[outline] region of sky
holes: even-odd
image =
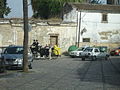
[[[11,12],[7,15],[9,16],[5,16],[5,18],[23,18],[23,2],[22,1],[24,0],[7,0],[8,5],[11,9]],[[28,17],[31,17],[33,14],[31,5],[29,5],[28,8]],[[102,0],[100,1],[104,4],[106,1],[107,0]],[[28,0],[28,3],[30,3],[30,0]]]
[[[5,16],[5,18],[23,18],[23,2],[22,1],[24,0],[7,0],[8,5],[11,9],[11,12],[7,15],[9,16]],[[31,5],[29,5],[28,8],[28,17],[31,17],[32,15],[33,14]],[[29,1],[28,3],[30,3]]]

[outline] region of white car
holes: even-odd
[[[79,57],[79,53],[82,52],[83,52],[84,48],[85,47],[80,47],[82,48],[79,48],[74,51],[69,52],[69,54],[72,58],[77,57]]]
[[[80,53],[79,54],[79,55],[82,59],[83,60],[87,59],[85,58],[91,58],[89,59],[95,60],[100,58],[104,58],[104,59],[108,60],[109,56],[110,55],[106,52],[102,52],[98,49],[100,48],[91,47],[84,49],[84,51]]]
[[[4,62],[5,66],[10,68],[14,67],[23,68],[23,46],[10,46],[6,47],[6,48],[2,54],[1,53],[1,58]],[[32,54],[29,50],[28,53],[29,51],[28,56],[28,65],[29,69],[32,69],[31,63],[33,60]]]

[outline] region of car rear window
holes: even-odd
[[[83,51],[88,52],[92,52],[93,48],[87,48]]]

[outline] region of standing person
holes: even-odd
[[[38,52],[39,46],[38,48],[39,43],[37,39],[35,42],[35,45],[36,57],[38,57]]]
[[[35,42],[35,43],[37,47],[39,43],[37,39]]]
[[[39,43],[37,39],[35,42],[36,51],[38,52],[38,47]]]
[[[33,42],[31,46],[30,47],[31,50],[34,57],[35,59],[36,55],[36,40],[33,40]]]
[[[52,47],[49,43],[49,59],[50,61],[52,59],[51,55],[52,57]]]
[[[55,44],[53,48],[55,49],[53,50],[54,54],[58,57],[59,56],[61,56],[60,48],[56,45]]]
[[[34,54],[35,54],[36,42],[34,39],[33,42],[31,46],[31,50],[33,53]]]
[[[46,43],[45,50],[45,54],[47,58],[49,55],[49,47]]]

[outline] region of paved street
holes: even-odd
[[[120,58],[119,56],[113,57],[109,60],[108,61],[104,60],[90,61],[92,60],[81,61],[81,59],[79,58],[72,58],[64,56],[60,57],[60,58],[52,60],[46,60],[42,59],[38,60],[34,60],[33,65],[33,69],[31,69],[29,73],[25,73],[18,71],[12,70],[6,73],[6,75],[0,75],[0,90],[120,90]]]

